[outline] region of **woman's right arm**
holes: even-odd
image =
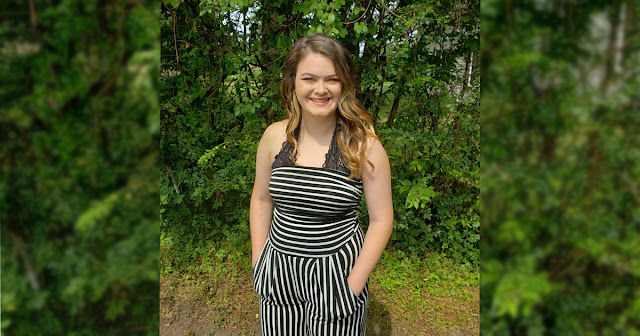
[[[267,239],[270,228],[273,206],[273,202],[268,189],[271,172],[271,155],[273,127],[269,126],[265,131],[258,146],[256,158],[256,173],[254,185],[250,203],[250,226],[252,249],[252,266],[253,268]]]

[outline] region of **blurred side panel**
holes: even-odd
[[[481,137],[482,141],[481,198],[481,328],[483,335],[632,335],[640,333],[640,139],[640,40],[639,5],[634,1],[488,1],[481,2],[482,32]]]
[[[2,269],[1,328],[3,335],[158,335],[159,223],[159,149],[159,7],[150,1],[53,1],[11,0],[4,2],[0,17],[0,110],[0,204]]]

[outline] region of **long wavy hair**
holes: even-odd
[[[366,158],[367,142],[368,137],[377,138],[373,126],[372,118],[363,105],[356,97],[355,75],[355,65],[346,49],[335,40],[323,34],[314,34],[302,38],[294,44],[284,63],[284,75],[281,85],[281,94],[289,121],[286,128],[286,140],[295,146],[291,156],[292,162],[297,165],[295,158],[297,154],[297,140],[293,132],[299,127],[301,120],[301,108],[295,93],[295,79],[299,62],[307,55],[313,52],[327,57],[332,60],[337,75],[342,84],[342,92],[337,111],[337,124],[338,132],[336,137],[337,143],[345,164],[351,171],[349,178],[362,178],[362,163],[367,162],[374,169],[373,163]]]

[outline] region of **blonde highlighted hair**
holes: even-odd
[[[297,140],[294,136],[294,131],[299,127],[301,120],[301,109],[295,93],[295,81],[298,63],[310,53],[316,53],[327,57],[332,60],[337,75],[342,84],[342,92],[337,111],[337,125],[338,129],[337,140],[338,147],[344,162],[351,172],[349,178],[362,178],[362,163],[367,162],[373,170],[375,166],[366,158],[367,142],[368,137],[377,138],[373,126],[372,118],[363,105],[356,97],[355,75],[355,65],[346,49],[335,40],[323,34],[315,34],[302,38],[294,44],[284,63],[284,75],[281,85],[281,94],[289,121],[286,128],[286,140],[294,145],[291,160],[296,164],[295,158],[297,154]]]

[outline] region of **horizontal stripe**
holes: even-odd
[[[272,169],[269,191],[274,203],[274,209],[270,234],[270,239],[273,249],[288,254],[296,256],[311,256],[315,257],[333,254],[352,237],[358,226],[357,219],[357,211],[363,191],[361,180],[349,179],[347,173],[325,168],[293,166],[283,166]]]
[[[269,189],[274,204],[271,231],[263,249],[259,255],[254,268],[254,286],[260,297],[260,317],[263,336],[307,336],[311,335],[336,336],[364,336],[368,296],[368,283],[357,297],[348,286],[347,279],[363,245],[364,235],[357,221],[357,211],[362,194],[362,180],[349,179],[349,169],[345,166],[337,145],[336,139],[337,127],[322,168],[296,166],[290,159],[294,146],[286,140],[273,163]],[[296,137],[299,129],[293,132]]]

